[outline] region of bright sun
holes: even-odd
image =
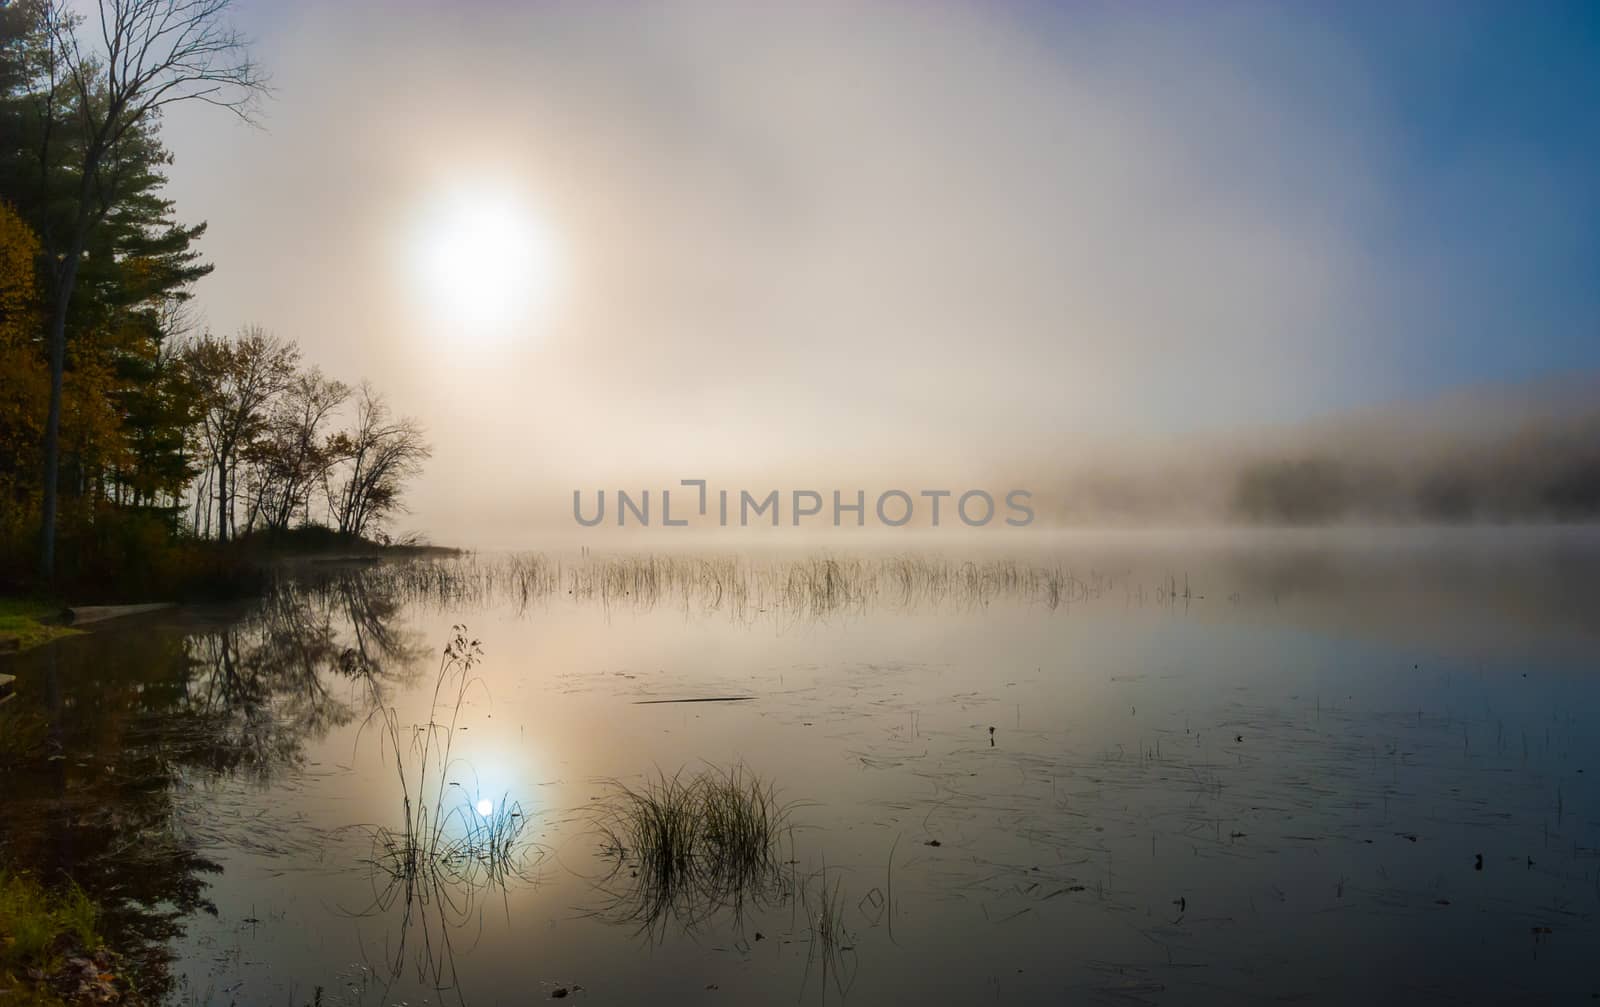
[[[456,333],[464,329],[475,335],[503,334],[526,323],[552,296],[558,266],[552,238],[535,213],[513,193],[484,187],[458,189],[442,195],[424,210],[413,240],[414,263],[420,287],[442,323]]]

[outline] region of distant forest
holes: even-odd
[[[6,581],[17,582],[31,569],[48,581],[61,571],[79,578],[153,562],[176,542],[280,533],[311,523],[351,537],[376,536],[400,508],[403,487],[429,453],[421,432],[367,385],[350,386],[304,364],[295,343],[251,327],[223,336],[199,329],[190,306],[194,284],[212,270],[197,249],[206,225],[182,222],[163,190],[171,157],[160,136],[163,110],[181,100],[215,105],[218,118],[251,117],[264,80],[224,17],[226,2],[174,4],[140,0],[105,0],[85,16],[44,0],[0,2],[0,558]]]
[[[1349,523],[1584,523],[1600,520],[1600,376],[1467,393],[1445,401],[1326,421],[1314,428],[1257,433],[1250,437],[1177,438],[1182,444],[1083,464],[1057,475],[1039,496],[1046,503],[1044,517],[1066,525],[1111,520],[1147,522],[1189,520],[1290,525]]]
[[[1307,524],[1392,519],[1432,523],[1487,522],[1581,522],[1600,518],[1600,428],[1580,436],[1559,431],[1527,432],[1485,445],[1473,452],[1449,452],[1413,466],[1350,454],[1307,454],[1291,458],[1259,460],[1243,465],[1237,473],[1229,505],[1230,514],[1243,520],[1284,524]]]

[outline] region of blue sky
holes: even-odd
[[[1374,8],[1358,6],[1338,14],[1336,23],[1370,55],[1363,64],[1392,112],[1388,177],[1397,197],[1390,238],[1411,259],[1437,258],[1465,306],[1447,343],[1456,359],[1430,376],[1433,383],[1484,380],[1553,370],[1600,367],[1600,132],[1600,5],[1577,3],[1525,4],[1432,4],[1433,14],[1397,20]]]
[[[1212,5],[1198,18],[1196,5],[1176,3],[1145,9],[1146,19],[1191,26],[1198,37],[1235,36],[1221,46],[1235,68],[1306,116],[1365,145],[1362,165],[1382,191],[1384,210],[1364,228],[1368,255],[1389,270],[1384,334],[1394,369],[1330,399],[1327,406],[1424,394],[1456,386],[1517,380],[1577,369],[1600,369],[1600,4],[1579,2],[1461,2],[1249,3]],[[1086,25],[1115,25],[1127,18],[1127,5],[1042,4],[1017,8],[1023,18],[1037,18],[1051,38],[1069,50]],[[1294,154],[1262,143],[1253,156],[1275,161]]]

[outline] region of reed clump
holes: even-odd
[[[613,897],[602,915],[651,931],[669,918],[689,929],[724,909],[738,916],[747,905],[763,905],[782,896],[781,840],[788,830],[791,806],[780,801],[774,786],[739,764],[726,769],[713,767],[697,773],[662,774],[635,786],[613,781],[611,794],[597,814],[596,826],[609,869],[601,887]]]

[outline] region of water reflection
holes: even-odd
[[[208,625],[183,638],[191,668],[184,680],[184,702],[178,710],[183,733],[199,739],[192,762],[214,773],[248,773],[263,779],[280,767],[297,764],[304,741],[341,727],[382,701],[389,689],[410,683],[426,650],[418,636],[397,626],[398,603],[391,592],[353,572],[305,585],[282,583],[242,620]],[[340,680],[359,682],[359,690],[335,690]]]
[[[826,1004],[831,990],[841,1000],[847,997],[854,984],[859,965],[854,936],[846,921],[847,901],[843,893],[843,879],[836,876],[830,881],[828,870],[824,869],[796,886],[799,903],[805,915],[807,934],[807,955],[799,998],[804,1001],[814,973],[819,977],[819,1001]],[[870,903],[871,894],[862,901]]]
[[[527,821],[521,804],[505,794],[497,802],[463,786],[462,778],[470,775],[470,766],[452,755],[468,692],[479,683],[472,670],[482,656],[481,644],[457,624],[439,659],[426,723],[404,728],[398,709],[384,702],[380,678],[363,674],[371,709],[367,723],[376,727],[375,741],[390,758],[400,791],[400,823],[365,827],[373,851],[367,862],[373,881],[373,901],[353,916],[393,918],[384,962],[389,982],[398,980],[410,964],[418,981],[436,992],[450,991],[466,1002],[456,964],[456,933],[475,918],[481,900],[498,894],[503,901],[507,887],[513,880],[527,880],[530,861],[538,851],[521,840]]]
[[[734,947],[747,955],[758,941],[768,940],[757,920],[788,921],[780,939],[806,945],[799,990],[801,1001],[814,989],[822,1002],[847,997],[859,968],[855,933],[847,921],[850,904],[842,872],[828,870],[825,856],[808,849],[804,862],[822,866],[802,871],[794,813],[806,805],[780,801],[776,785],[741,764],[657,774],[632,786],[615,780],[593,813],[592,825],[605,869],[592,881],[601,902],[591,911],[596,919],[629,929],[648,944],[663,944],[670,938],[695,938],[702,930],[726,930],[734,936]],[[855,905],[870,927],[893,926],[889,896],[883,888],[873,887]]]
[[[1313,629],[1411,645],[1505,650],[1509,646],[1567,649],[1600,645],[1600,620],[1594,619],[1587,586],[1600,576],[1600,529],[1462,529],[1425,532],[1394,530],[1159,536],[1097,536],[1018,553],[978,549],[965,554],[904,552],[822,553],[649,553],[567,558],[537,553],[426,559],[372,569],[368,577],[386,593],[415,606],[453,611],[508,605],[525,614],[564,600],[611,611],[643,612],[663,608],[745,624],[772,623],[782,628],[865,617],[875,612],[974,612],[1003,603],[1060,612],[1102,603],[1192,611],[1248,611]]]
[[[417,675],[418,642],[395,622],[398,606],[393,594],[355,574],[323,578],[313,586],[283,585],[247,611],[196,615],[181,625],[154,623],[135,631],[88,634],[20,655],[13,661],[20,688],[0,712],[0,769],[5,785],[0,823],[0,857],[50,879],[70,876],[107,907],[109,929],[136,953],[140,985],[154,996],[170,993],[164,948],[188,915],[217,911],[207,898],[207,878],[221,869],[203,850],[240,846],[259,850],[314,851],[321,838],[303,827],[256,816],[241,831],[211,790],[218,781],[241,778],[267,784],[285,769],[301,766],[305,744],[365,714],[365,705]],[[363,689],[337,689],[335,683],[360,679]]]
[[[0,857],[48,874],[71,873],[157,947],[180,929],[187,999],[298,1003],[355,960],[370,964],[382,999],[520,1001],[578,984],[627,1003],[719,986],[730,1001],[970,999],[1052,1002],[1062,991],[1229,1002],[1279,993],[1389,999],[1407,983],[1444,1000],[1474,990],[1584,993],[1597,893],[1594,652],[1600,629],[1586,595],[1600,552],[1583,536],[1556,552],[1534,543],[1420,549],[1367,545],[945,556],[480,557],[302,574],[251,607],[103,631],[20,656],[18,697],[0,711]],[[438,676],[445,626],[460,618],[487,632],[493,695]],[[630,776],[648,765],[694,767],[677,778]],[[817,804],[784,805],[772,780]]]

